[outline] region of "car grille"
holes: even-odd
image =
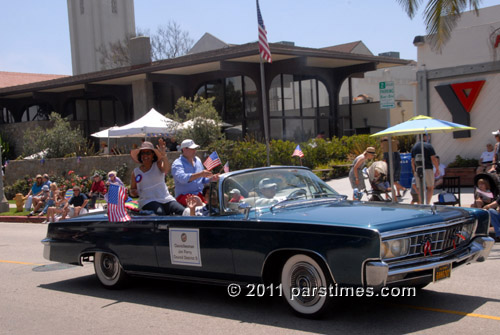
[[[468,221],[454,222],[449,222],[446,226],[441,228],[409,235],[410,241],[409,252],[407,257],[424,256],[428,256],[451,250],[456,249],[464,245],[468,244],[474,231],[475,220],[466,220]]]

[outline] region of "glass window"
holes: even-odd
[[[273,80],[271,84],[271,87],[269,91],[269,104],[270,116],[282,116],[282,100],[281,79],[281,75],[277,75]]]
[[[303,116],[309,116],[313,117],[316,116],[317,99],[316,90],[316,80],[312,79],[311,79],[301,81],[302,95],[302,100]]]
[[[226,78],[225,99],[226,112],[224,117],[224,121],[231,123],[236,123],[241,122],[243,113],[242,114],[243,108],[242,81],[240,76],[236,77]]]
[[[214,102],[213,100],[213,105],[221,117],[223,118],[224,95],[224,90],[223,83],[220,81],[214,81],[216,82],[211,82],[206,84],[206,98],[215,97]]]
[[[203,85],[197,90],[196,95],[206,98],[206,90],[205,85]]]
[[[264,133],[263,129],[259,120],[257,119],[253,119],[251,120],[247,120],[246,123],[246,134],[247,134],[256,138],[258,138],[263,137]]]
[[[284,106],[285,116],[300,116],[300,93],[299,88],[300,90],[299,82],[295,81],[292,75],[283,75],[283,86]]]
[[[318,91],[319,101],[318,103],[319,107],[325,107],[329,106],[329,95],[325,85],[320,81],[318,79]]]
[[[283,139],[283,127],[282,120],[281,118],[279,119],[271,119],[270,122],[270,137],[273,139]],[[262,128],[262,134],[264,134],[264,130]]]
[[[257,110],[258,100],[257,89],[255,84],[252,79],[248,77],[244,77],[245,93],[245,116],[248,118],[258,118],[258,114]]]
[[[308,139],[315,138],[318,132],[316,130],[316,124],[315,126],[316,120],[314,119],[303,119],[302,125],[303,129],[303,136],[301,140],[302,141],[307,141]]]
[[[286,119],[285,122],[285,131],[284,138],[285,140],[296,141],[302,141],[303,136],[302,121],[301,119]]]

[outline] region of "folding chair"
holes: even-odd
[[[443,190],[445,193],[452,194],[455,198],[451,201],[442,201],[434,202],[435,205],[451,205],[455,206],[456,205],[461,206],[461,189],[460,178],[459,176],[455,177],[448,177],[444,176],[443,179]]]

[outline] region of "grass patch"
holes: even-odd
[[[27,211],[17,212],[16,208],[10,208],[8,212],[6,212],[0,213],[0,216],[26,216],[31,212]]]

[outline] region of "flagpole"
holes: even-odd
[[[265,76],[264,65],[262,57],[262,55],[260,55],[260,70],[261,80],[262,102],[263,117],[264,125],[264,133],[266,145],[267,161],[267,166],[270,166],[270,157],[269,134],[268,119],[267,104],[267,100],[265,80]]]

